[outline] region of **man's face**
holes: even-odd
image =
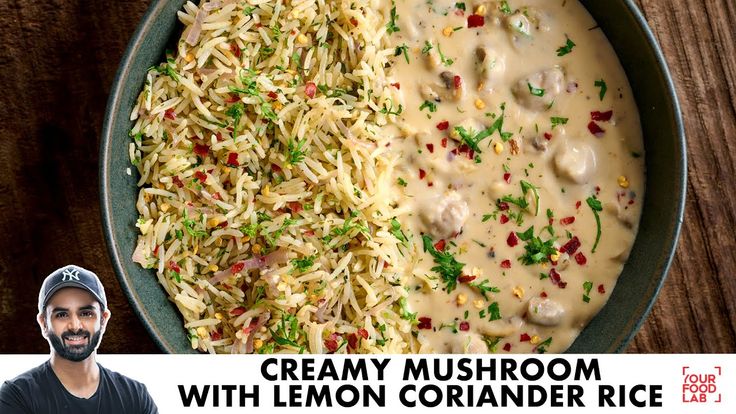
[[[88,292],[82,289],[74,288],[63,288],[53,295],[49,301],[43,315],[39,315],[38,319],[45,336],[58,356],[71,361],[78,362],[86,359],[95,351],[100,342],[109,315],[108,311],[102,312],[98,301]]]

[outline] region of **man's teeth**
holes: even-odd
[[[67,336],[67,340],[73,341],[77,341],[80,340],[85,339],[85,336]]]

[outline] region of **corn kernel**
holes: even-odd
[[[162,203],[159,208],[162,212],[165,212],[169,210],[170,206],[168,203]]]
[[[197,328],[197,333],[200,338],[204,338],[203,339],[208,337],[208,333],[205,327],[201,326]]]
[[[219,268],[216,264],[212,264],[208,266],[208,270],[211,272],[215,272],[219,270]]]
[[[483,272],[483,271],[481,268],[477,267],[473,267],[471,270],[471,275],[474,276],[478,277],[482,276]]]
[[[297,37],[297,43],[304,45],[305,45],[309,42],[309,38],[305,35],[303,34],[299,34]]]
[[[252,246],[252,250],[254,254],[260,254],[261,250],[262,250],[262,246],[261,245],[256,243]]]
[[[453,32],[453,28],[449,26],[446,26],[442,31],[443,35],[447,37],[451,36]]]
[[[216,227],[218,224],[219,226],[220,220],[217,218],[213,218],[215,217],[208,219],[207,223],[208,227]]]
[[[460,136],[458,131],[454,129],[453,129],[450,134],[451,138],[458,140],[460,139]]]
[[[524,291],[523,287],[519,286],[517,286],[513,289],[513,293],[516,297],[520,299],[523,298],[525,292]]]
[[[486,106],[485,102],[479,98],[477,98],[474,103],[475,107],[480,110],[484,109]]]
[[[550,255],[551,262],[552,261],[556,262],[558,261],[560,257],[560,253],[557,251],[555,251],[555,253]]]
[[[195,254],[196,255],[198,251],[199,246],[197,245],[199,244],[195,244],[193,250],[193,254]]]
[[[244,236],[241,240],[242,243],[246,243],[250,241],[251,240],[250,236]]]
[[[218,312],[214,314],[215,318],[219,320],[223,320],[223,316],[222,313]]]
[[[223,239],[221,238],[217,238],[215,242],[215,246],[217,247],[221,247],[223,242]]]
[[[501,154],[499,153],[503,152],[504,148],[503,144],[499,142],[495,142],[494,145],[494,150],[496,154]]]
[[[463,305],[467,302],[467,297],[465,294],[459,293],[456,298],[456,302],[458,306]]]
[[[270,185],[266,185],[262,190],[262,194],[265,196],[269,196],[270,194]]]
[[[484,302],[482,299],[478,299],[473,301],[473,306],[477,309],[483,309],[484,307]]]
[[[626,177],[622,175],[618,177],[618,185],[622,188],[627,188],[629,187],[629,183],[627,177]]]
[[[535,335],[531,337],[530,342],[530,343],[534,345],[538,344],[541,340],[541,338],[539,336]]]
[[[225,166],[221,168],[221,170],[223,174],[229,174],[231,169],[229,167]]]
[[[485,5],[480,5],[476,7],[474,14],[481,16],[485,16],[487,10]]]
[[[280,291],[285,291],[287,286],[285,282],[280,282],[279,284],[278,282],[277,289]]]
[[[279,111],[283,108],[283,104],[281,102],[277,101],[274,101],[272,105],[273,109],[277,110],[275,111]]]
[[[253,346],[256,350],[261,348],[263,345],[264,344],[262,340],[260,339],[255,339],[253,342]]]
[[[188,62],[192,62],[194,60],[194,56],[190,53],[187,53],[185,56],[185,60]]]

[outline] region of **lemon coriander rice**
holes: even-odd
[[[391,115],[394,97],[383,70],[395,52],[387,48],[385,17],[366,1],[246,1],[187,2],[178,16],[185,29],[175,51],[168,52],[164,63],[150,69],[132,114],[130,159],[140,172],[137,227],[141,233],[132,260],[156,271],[157,278],[182,315],[192,348],[211,353],[334,352],[411,352],[418,349],[409,318],[402,319],[407,291],[403,286],[413,248],[395,217],[400,214],[389,202],[396,159],[387,152],[388,137],[380,132]]]

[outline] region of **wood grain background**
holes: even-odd
[[[110,353],[154,353],[159,351],[128,305],[111,268],[102,232],[98,188],[98,147],[107,95],[124,48],[148,5],[146,0],[108,1],[74,0],[8,0],[0,3],[0,236],[0,353],[46,353],[49,347],[34,325],[38,287],[47,273],[71,261],[97,271],[106,287],[113,317],[100,351]],[[651,314],[627,351],[632,352],[736,352],[736,184],[736,3],[732,0],[707,0],[696,5],[690,0],[639,0],[639,4],[662,47],[680,96],[688,140],[689,170],[688,197],[682,235],[668,279]]]

